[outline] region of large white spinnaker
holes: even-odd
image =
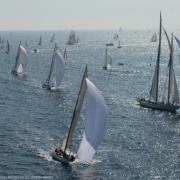
[[[88,107],[87,120],[85,128],[85,131],[81,142],[77,153],[77,158],[81,160],[81,161],[90,162],[94,155],[98,147],[103,139],[106,127],[107,117],[107,111],[104,99],[100,92],[97,88],[90,80],[86,78],[87,92],[87,99]]]
[[[15,70],[14,68],[15,72],[19,73],[23,73],[24,70],[27,64],[27,53],[25,49],[22,45],[19,45],[19,46],[16,59],[15,66]]]
[[[64,75],[65,67],[65,63],[64,59],[62,55],[59,51],[58,52],[56,49],[54,58],[55,62],[54,64],[55,72],[55,79],[56,83],[55,83],[57,87],[59,86],[63,79]]]

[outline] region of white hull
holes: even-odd
[[[11,73],[16,76],[22,76],[23,74],[24,73],[20,73],[14,70],[12,70]]]
[[[173,112],[177,112],[176,111],[179,107],[179,105],[170,104],[166,104],[161,102],[157,102],[156,104],[156,102],[152,102],[144,99],[138,99],[137,101],[139,102],[140,106],[147,108],[155,109],[160,110]]]
[[[111,70],[111,65],[108,64],[104,66],[103,65],[103,69],[107,70]]]
[[[43,90],[44,89],[55,91],[59,89],[58,87],[50,86],[48,84],[44,83],[42,86]]]

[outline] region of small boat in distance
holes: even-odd
[[[41,35],[38,43],[39,46],[43,45],[42,44],[42,39]]]
[[[175,35],[174,37],[179,48],[180,48],[180,39],[178,39]]]
[[[113,37],[114,40],[117,40],[119,37],[118,33],[115,33]]]
[[[43,88],[50,90],[56,90],[59,86],[62,81],[64,76],[65,64],[64,59],[60,52],[57,49],[56,44],[54,50],[51,63],[50,68],[48,75],[48,76],[45,83],[42,85],[42,89]]]
[[[67,53],[67,49],[65,47],[63,54],[63,56],[66,63],[68,58]]]
[[[154,33],[153,36],[152,36],[150,41],[153,42],[157,42],[157,38],[158,40],[157,35],[158,34]]]
[[[50,42],[53,43],[55,39],[55,34],[53,34],[51,38]]]
[[[70,33],[69,37],[68,38],[67,44],[70,45],[75,45],[73,44],[78,43],[78,39],[76,39],[76,35],[75,31],[72,30]]]
[[[110,70],[112,65],[112,58],[109,52],[108,51],[108,46],[113,46],[113,44],[109,43],[107,45],[106,43],[105,54],[105,63],[103,67],[103,69],[108,70]]]
[[[162,26],[162,22],[161,13],[160,16],[160,21],[159,38],[159,42],[157,59],[156,63],[155,72],[153,78],[152,86],[151,87],[149,99],[142,98],[138,98],[137,100],[142,107],[155,109],[160,110],[175,112],[180,106],[179,105],[180,101],[179,100],[178,88],[177,87],[176,79],[173,66],[174,54],[173,40],[173,36],[172,34],[171,41],[170,40],[165,30],[165,34],[167,38],[170,50],[170,58],[168,64],[168,72],[167,83],[168,81],[167,95],[160,100],[159,99],[159,77],[160,67],[161,47],[161,42]],[[164,92],[166,92],[166,88],[165,86]]]
[[[10,53],[10,45],[8,40],[7,39],[6,49],[5,53],[8,54]]]
[[[25,46],[28,47],[28,43],[26,39]]]
[[[1,49],[4,49],[4,40],[2,40],[1,43]]]
[[[22,75],[24,72],[24,70],[27,64],[27,54],[25,48],[21,45],[21,41],[18,48],[16,59],[15,64],[15,65],[12,71],[11,70],[12,74],[17,75]]]
[[[122,47],[120,43],[120,40],[118,40],[118,44],[117,48],[121,48]]]
[[[73,116],[72,118],[70,127],[67,134],[64,139],[62,145],[57,148],[56,148],[54,152],[52,152],[52,157],[53,159],[65,164],[71,163],[77,159],[83,162],[90,163],[97,150],[98,147],[103,139],[106,127],[107,117],[107,111],[104,99],[100,92],[97,88],[87,77],[87,66],[86,66],[81,83],[79,93],[74,110]],[[76,155],[69,149],[71,147],[73,134],[75,129],[77,125],[77,123],[83,103],[86,91],[87,93],[87,101],[88,107],[87,120],[84,133],[83,132],[83,137],[80,144]]]

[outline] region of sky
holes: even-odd
[[[82,29],[119,29],[120,27],[123,29],[156,29],[158,25],[159,19],[159,15],[160,9],[162,12],[163,24],[170,29],[176,29],[180,28],[180,0],[0,0],[0,30],[64,30],[73,29],[77,30]]]

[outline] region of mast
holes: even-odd
[[[172,74],[173,62],[173,49],[174,51],[173,46],[173,33],[171,36],[171,42],[170,55],[169,64],[168,65],[169,69],[168,84],[168,105],[170,101],[171,89],[172,81],[171,83],[172,77],[171,79]]]
[[[155,97],[156,104],[158,100],[158,96],[159,82],[159,67],[160,63],[161,49],[161,41],[162,27],[162,22],[161,11],[160,13],[160,21],[159,36],[159,44],[158,48],[157,63],[157,74],[156,89],[156,99]]]
[[[107,57],[107,47],[106,45],[105,56],[105,66],[106,68],[108,63],[107,60],[108,62]]]
[[[20,41],[18,49],[15,63],[15,67],[14,69],[16,72],[17,68],[18,62],[20,55],[20,51],[21,41]]]
[[[41,35],[39,41],[38,45],[40,45],[41,47],[42,42],[42,38]]]
[[[87,64],[85,68],[85,69],[81,83],[81,84],[77,100],[76,99],[76,103],[73,115],[70,127],[68,133],[65,145],[64,152],[65,152],[68,146],[71,143],[74,130],[76,126],[78,118],[79,118],[79,116],[83,102],[86,90],[86,80],[85,82],[87,75]]]

